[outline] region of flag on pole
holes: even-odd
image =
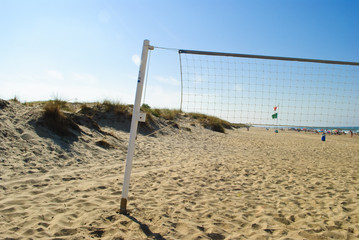
[[[274,109],[275,112],[278,108],[278,106],[276,106],[272,109]]]
[[[272,115],[272,119],[277,119],[278,117],[278,113],[276,113]]]

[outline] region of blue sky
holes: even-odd
[[[127,0],[0,0],[0,98],[7,99],[16,97],[22,101],[48,100],[56,97],[70,101],[100,101],[107,99],[133,104],[138,70],[138,58],[141,54],[143,40],[148,38],[153,46],[226,52],[350,61],[359,62],[359,1],[331,0],[243,0],[183,0],[179,1],[163,0]],[[155,49],[151,54],[148,89],[146,97],[150,104],[159,107],[178,107],[179,99],[179,84],[180,78],[177,52]]]

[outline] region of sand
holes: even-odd
[[[185,119],[179,120],[180,129],[172,128],[151,137],[139,135],[137,139],[128,204],[129,216],[119,214],[119,210],[127,145],[129,133],[114,125],[99,123],[103,132],[99,132],[84,125],[80,126],[82,133],[70,138],[61,137],[34,124],[41,114],[41,109],[12,102],[0,110],[0,239],[355,239],[359,238],[359,136],[327,136],[327,141],[322,142],[320,136],[312,133],[281,131],[277,134],[260,128],[226,130],[226,134],[210,131]],[[105,140],[113,146],[108,148],[98,144],[99,140]]]

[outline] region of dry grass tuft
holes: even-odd
[[[67,102],[63,100],[57,99],[53,100],[51,100],[45,103],[45,108],[47,104],[48,105],[52,105],[60,107],[59,108],[59,109],[67,111],[70,111],[70,109]]]
[[[15,103],[20,103],[20,101],[17,96],[13,96],[15,97],[11,99],[8,101],[17,102]]]
[[[223,120],[213,116],[209,116],[204,114],[196,113],[189,113],[190,117],[199,121],[204,127],[218,132],[225,133],[225,129],[230,129],[232,128],[232,124],[227,121]]]
[[[101,105],[103,106],[106,112],[113,112],[118,115],[128,115],[129,113],[129,106],[118,102],[108,101],[110,100],[105,100]]]
[[[165,119],[166,120],[175,120],[181,112],[180,110],[170,109],[153,109],[147,104],[143,104],[141,108],[142,111],[154,116]]]
[[[175,120],[177,117],[181,112],[180,110],[167,109],[163,109],[159,112],[161,112],[160,116],[167,120]]]
[[[141,107],[141,111],[146,113],[146,117],[145,126],[150,129],[153,129],[153,126],[156,125],[156,121],[155,117],[160,118],[166,120],[172,121],[176,119],[181,112],[179,110],[163,109],[153,109],[147,104],[143,104]],[[173,124],[173,127],[178,128],[179,128],[178,124],[174,124],[173,122],[169,124]]]
[[[81,113],[91,118],[95,115],[96,111],[92,108],[90,107],[86,104],[82,104],[80,107],[80,113]]]
[[[75,123],[62,112],[61,108],[65,108],[63,107],[66,106],[66,102],[62,101],[55,100],[53,101],[48,101],[44,106],[44,108],[43,119],[46,126],[57,134],[61,136],[67,136],[72,135],[70,129],[76,130],[80,130],[77,124]]]

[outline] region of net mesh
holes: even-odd
[[[217,56],[180,53],[182,82],[182,102],[181,107],[183,111],[202,113],[218,117],[234,123],[241,123],[259,125],[304,126],[311,127],[331,127],[335,126],[348,127],[359,126],[359,66],[352,65],[329,64],[310,62],[287,61],[224,56]],[[277,117],[273,116],[277,112]]]

